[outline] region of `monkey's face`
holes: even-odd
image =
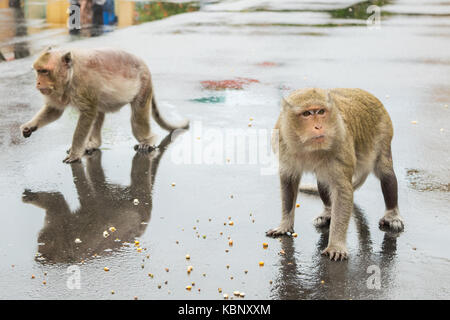
[[[55,83],[53,79],[53,77],[54,69],[49,67],[45,68],[46,67],[42,67],[37,69],[36,70],[37,75],[36,84],[36,88],[44,95],[50,95],[55,88]]]
[[[60,53],[48,51],[39,57],[33,65],[36,72],[36,88],[44,95],[49,96],[55,94],[60,95],[68,81],[70,73],[71,63],[71,59],[70,52],[66,54],[62,55]]]
[[[332,143],[332,138],[334,135],[334,126],[331,125],[332,112],[329,108],[319,105],[312,105],[307,107],[291,110],[290,119],[293,128],[303,147],[306,151],[324,150],[328,149]]]

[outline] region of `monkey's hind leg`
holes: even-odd
[[[105,113],[101,112],[98,112],[97,117],[95,121],[89,137],[89,139],[86,145],[86,153],[88,154],[92,154],[97,148],[98,150],[101,145],[102,141],[101,136],[101,132],[102,126],[104,121]]]
[[[135,146],[135,150],[142,152],[150,152],[156,148],[156,135],[152,134],[151,131],[150,124],[151,94],[143,103],[141,99],[137,99],[131,103],[132,114],[131,119],[132,131],[134,136],[138,140],[139,144]]]
[[[300,178],[299,176],[287,176],[283,174],[280,174],[281,189],[282,207],[282,218],[279,226],[266,232],[267,237],[268,236],[274,237],[278,236],[283,235],[289,232],[293,233],[295,210],[295,204],[297,197]]]
[[[398,188],[396,175],[393,169],[391,152],[390,149],[386,152],[381,154],[375,166],[375,174],[380,180],[381,187],[385,202],[386,208],[384,216],[380,219],[379,224],[381,229],[389,229],[395,232],[401,232],[404,228],[403,220],[399,213],[398,204]]]
[[[313,223],[315,227],[320,228],[328,226],[330,224],[331,216],[331,203],[329,187],[326,185],[318,181],[317,184],[319,195],[324,205],[324,210],[319,216],[314,219]]]

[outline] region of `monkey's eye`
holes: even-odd
[[[47,75],[49,74],[49,70],[45,69],[41,69],[37,70],[38,73],[43,75]]]
[[[325,112],[325,110],[323,109],[321,109],[317,112],[319,115],[323,115]]]
[[[311,115],[311,111],[306,111],[302,113],[302,115],[303,117],[307,117]]]

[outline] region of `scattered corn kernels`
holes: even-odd
[[[264,266],[264,262],[262,261],[260,261],[259,264],[260,267]]]
[[[192,288],[189,284],[187,287],[186,285],[186,290],[190,291]]]
[[[264,249],[268,248],[268,243],[263,243],[263,247]]]

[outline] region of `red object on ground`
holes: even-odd
[[[265,61],[257,64],[258,66],[267,67],[274,67],[278,65],[278,64],[274,62]]]
[[[202,84],[203,89],[214,90],[218,90],[233,89],[238,90],[243,89],[243,86],[252,83],[259,83],[259,80],[247,78],[237,78],[233,80],[221,80],[217,81],[211,80],[201,81],[201,86]]]

